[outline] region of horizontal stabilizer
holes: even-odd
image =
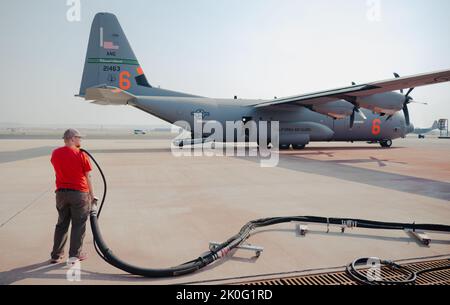
[[[98,87],[93,87],[86,89],[85,100],[93,101],[93,103],[101,105],[126,105],[131,103],[137,97],[121,89],[115,87],[105,86],[100,86]]]

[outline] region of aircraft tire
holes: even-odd
[[[384,140],[380,141],[380,143],[381,147],[386,148],[391,148],[393,143],[392,140]]]
[[[294,150],[301,150],[305,149],[306,145],[299,145],[295,144],[294,146],[294,144],[292,145]]]
[[[290,145],[286,144],[280,144],[279,147],[280,150],[289,150],[290,149]]]

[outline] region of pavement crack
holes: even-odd
[[[39,200],[47,193],[49,192],[52,187],[49,187],[48,189],[43,192],[39,195],[27,205],[12,216],[0,225],[0,229],[2,228],[16,217],[20,215],[23,212],[32,206]]]

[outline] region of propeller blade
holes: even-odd
[[[355,117],[355,109],[354,109],[350,117],[350,129],[353,129],[354,125]]]
[[[410,118],[409,113],[408,106],[405,102],[405,104],[403,108],[403,113],[404,111],[406,125],[409,127],[410,125]]]
[[[415,88],[410,88],[405,96],[408,97],[409,97],[409,96],[411,93]]]
[[[367,118],[363,112],[358,109],[355,110],[360,114],[360,116],[364,119],[362,120],[367,120]]]
[[[429,105],[429,104],[425,102],[421,102],[413,100],[412,100],[408,103],[413,103],[425,105]]]

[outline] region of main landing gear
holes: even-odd
[[[391,148],[393,143],[392,140],[381,140],[379,143],[382,148]]]
[[[293,145],[285,144],[280,144],[279,146],[279,150],[289,150],[291,147],[292,145],[293,150],[301,150],[305,149],[306,145],[292,144]],[[268,147],[269,149],[272,148],[272,144],[269,144]]]

